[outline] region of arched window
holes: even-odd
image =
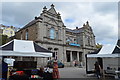
[[[28,40],[28,30],[26,30],[25,37],[26,40]]]
[[[72,40],[68,37],[66,40],[66,42],[70,43]]]
[[[49,47],[48,50],[51,51],[52,51],[52,47]],[[49,57],[48,56],[48,60],[51,60],[53,58]],[[54,53],[53,52],[53,54],[54,54]]]
[[[68,42],[72,41],[68,38],[67,41]]]
[[[50,30],[50,39],[55,39],[55,30],[56,29],[52,28]]]

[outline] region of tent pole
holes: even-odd
[[[43,68],[44,66],[44,56],[43,58]]]
[[[104,58],[102,58],[103,60],[102,59],[103,63],[103,69],[102,70],[103,80],[105,80],[105,75],[104,64]]]

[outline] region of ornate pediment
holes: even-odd
[[[47,11],[50,13],[57,15],[57,13],[55,9],[53,4],[52,4],[50,9]]]
[[[51,18],[52,19],[48,20],[48,23],[51,24],[58,26],[58,22],[55,20]]]

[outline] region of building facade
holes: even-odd
[[[76,29],[70,29],[66,28],[66,27],[61,18],[61,17],[60,13],[57,13],[53,4],[52,4],[50,9],[48,9],[47,10],[46,5],[43,9],[42,13],[37,17],[26,25],[16,33],[15,37],[17,38],[15,39],[28,40],[32,40],[37,43],[41,46],[53,52],[53,57],[47,58],[41,59],[43,58],[32,58],[32,60],[37,60],[38,68],[43,62],[44,59],[44,62],[47,62],[47,60],[56,59],[63,62],[65,65],[66,66],[73,66],[73,61],[75,61],[82,62],[84,66],[85,64],[85,54],[92,52],[94,52],[95,49],[96,51],[95,37],[93,32],[90,26],[88,21],[80,28],[76,27]],[[24,57],[25,58],[20,58],[17,60],[28,60],[27,56],[26,58]]]
[[[2,24],[0,24],[0,35],[7,35],[7,37],[11,37],[15,35],[15,31],[16,32],[21,28],[17,28],[12,26],[6,26]]]

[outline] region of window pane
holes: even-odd
[[[58,32],[56,32],[56,39],[58,39]]]
[[[26,40],[28,40],[28,31],[26,31]]]
[[[53,39],[55,38],[55,34],[54,36],[55,31],[54,28],[51,28],[50,31],[50,38]]]

